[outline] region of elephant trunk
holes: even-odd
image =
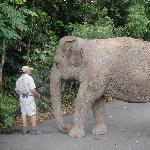
[[[62,87],[61,83],[62,77],[61,72],[55,67],[57,66],[53,66],[51,73],[50,80],[50,92],[51,96],[52,104],[53,109],[55,118],[58,126],[59,130],[64,133],[68,133],[71,127],[70,125],[66,124],[64,124],[62,115],[61,104],[61,85]]]
[[[52,104],[53,109],[55,118],[59,129],[61,132],[63,129],[63,120],[62,116],[61,103],[61,75],[59,70],[55,67],[53,67],[51,72],[50,81],[50,92],[51,96]]]

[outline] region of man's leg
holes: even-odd
[[[36,126],[36,114],[35,114],[31,116],[31,120],[32,128],[35,128]]]
[[[22,129],[22,133],[25,134],[28,132],[27,127],[27,116],[25,115],[23,115],[21,116],[22,120],[23,128]]]
[[[36,126],[37,126],[36,119],[36,115],[37,117],[36,112],[36,106],[35,102],[32,97],[28,97],[32,99],[28,99],[30,100],[30,104],[28,108],[28,116],[30,116],[31,122],[31,124],[32,128],[30,133],[33,135],[36,135],[40,133]]]
[[[32,129],[30,133],[33,135],[41,134],[41,131],[38,130],[36,126],[36,114],[35,114],[31,116],[31,121]]]
[[[22,119],[23,127],[27,127],[27,116],[25,115],[20,116],[22,117]]]

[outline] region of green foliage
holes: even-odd
[[[124,27],[116,27],[118,28],[114,28],[113,32],[115,36],[116,37],[127,36],[125,34]]]
[[[0,46],[0,61],[0,68],[2,71],[0,73],[0,85],[2,85],[2,81],[3,75],[2,77],[3,67],[6,64],[4,64],[7,59],[7,55],[6,51],[11,42],[12,44],[13,42],[11,41],[17,41],[15,40],[21,39],[20,33],[27,31],[28,27],[27,29],[26,21],[26,17],[22,9],[18,9],[6,2],[2,2],[4,3],[0,3],[0,41],[1,39]]]
[[[7,89],[8,92],[9,90],[9,94],[13,94],[14,92],[15,86],[14,82],[16,79],[16,78],[10,75],[5,76],[3,77],[3,81],[4,87],[2,88]]]
[[[73,28],[73,30],[71,34],[75,36],[78,36],[83,38],[87,38],[91,39],[96,38],[100,39],[101,38],[107,38],[112,37],[114,36],[113,31],[113,24],[112,20],[108,17],[104,17],[106,18],[102,18],[98,20],[95,24],[96,25],[92,25],[85,23],[83,25],[81,24],[70,24],[69,28]]]
[[[18,102],[15,97],[7,95],[3,93],[0,93],[0,132],[1,132],[8,129],[8,127],[12,127],[14,122],[15,117],[17,113],[19,107]]]
[[[82,21],[82,22],[86,22],[86,23],[94,25],[99,19],[100,21],[102,17],[103,19],[107,14],[107,10],[104,6],[104,8],[99,5],[99,7],[97,7],[97,3],[93,1],[94,2],[88,1],[86,3],[82,2],[83,7],[81,7],[81,10],[84,15],[83,15],[84,17]]]
[[[139,5],[135,5],[129,8],[129,15],[127,19],[127,23],[124,29],[125,35],[130,36],[137,38],[144,38],[145,35],[148,31],[148,24],[150,23],[150,19],[147,16],[145,12],[145,8],[144,5],[137,4]]]
[[[84,22],[86,22],[90,24],[95,24],[95,23],[97,20],[105,15],[107,11],[106,7],[102,7],[101,4],[98,3],[98,1],[91,1],[79,0],[75,0],[69,1],[71,0],[65,0],[61,1],[59,0],[55,0],[52,2],[48,0],[42,1],[44,0],[39,0],[35,2],[35,6],[46,12],[51,18],[52,27],[53,29],[59,37],[61,37],[71,32],[65,27],[70,23],[72,23],[73,24],[77,22],[77,23],[81,24]]]
[[[7,1],[15,4],[23,4],[27,1],[25,0],[9,0]]]
[[[36,100],[37,112],[41,113],[46,112],[51,112],[52,111],[51,100],[50,102],[50,97],[42,95],[39,99]]]
[[[72,82],[67,82],[63,83],[62,88],[63,86],[62,91],[62,110],[65,112],[72,112],[74,109],[75,103],[75,99],[76,99],[80,84],[79,82],[74,80],[74,82],[72,79]]]
[[[147,26],[147,32],[145,33],[144,40],[150,41],[150,1],[148,2],[144,5],[145,7],[145,11],[147,18],[148,16],[149,22]],[[149,0],[147,0],[147,1],[148,1]]]
[[[0,18],[0,38],[2,39],[6,39],[10,40],[11,39],[15,39],[20,38],[18,31],[24,32],[22,31],[27,31],[27,27],[25,19],[25,16],[21,10],[18,10],[16,9],[12,6],[7,3],[0,3],[0,15],[1,13]]]
[[[128,15],[128,8],[131,4],[131,0],[120,0],[122,1],[118,0],[97,0],[96,3],[97,3],[97,7],[100,6],[108,9],[107,10],[108,14],[107,12],[108,17],[109,17],[113,20],[114,24],[115,27],[119,27],[122,26],[122,28],[125,24],[127,15]]]
[[[76,98],[79,87],[79,82],[75,81],[74,82],[68,83],[65,85],[63,92],[63,96],[62,101],[64,109],[65,108],[73,105],[74,103],[75,98]]]

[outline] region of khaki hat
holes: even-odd
[[[26,72],[30,70],[33,70],[33,68],[31,68],[28,66],[23,66],[22,69],[23,72]]]

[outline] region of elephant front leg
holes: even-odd
[[[107,132],[107,128],[104,122],[104,98],[99,98],[101,99],[96,100],[93,105],[92,107],[95,120],[96,124],[92,131],[93,135],[96,137],[100,135],[102,135],[106,133]]]
[[[85,87],[83,86],[82,85],[79,89],[79,92],[77,96],[76,103],[74,118],[74,125],[72,129],[71,129],[69,133],[70,137],[77,138],[79,138],[85,136],[84,124],[87,113],[88,110],[90,106],[92,101],[93,101],[94,97],[92,92],[87,91]]]
[[[78,101],[76,105],[76,108],[73,121],[74,122],[74,126],[72,128],[69,133],[70,137],[77,138],[79,138],[85,136],[84,123],[87,112],[87,106],[84,106],[88,104],[84,103],[80,103],[80,101]]]

